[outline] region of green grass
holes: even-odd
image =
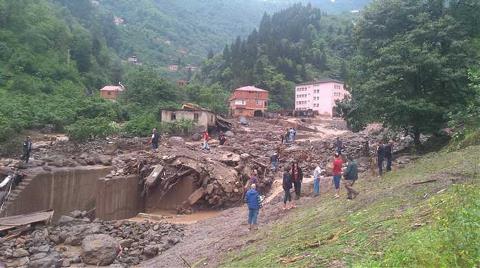
[[[278,223],[263,227],[256,235],[256,242],[226,256],[223,263],[223,267],[277,267],[281,266],[312,267],[480,267],[480,187],[479,180],[480,146],[472,146],[459,151],[432,153],[402,169],[391,173],[383,178],[361,178],[357,185],[362,194],[354,201],[339,199],[335,200],[329,195],[324,196],[308,205],[294,211]],[[413,183],[435,179],[435,182],[413,185]]]

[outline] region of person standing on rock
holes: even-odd
[[[300,198],[301,194],[301,186],[303,179],[303,173],[301,169],[298,165],[298,162],[294,162],[292,165],[291,172],[292,181],[294,186],[295,194],[295,199],[297,200]]]
[[[337,154],[342,155],[343,145],[343,144],[342,140],[338,137],[336,137],[336,140],[334,144],[335,149],[336,153],[339,153]]]
[[[289,167],[285,167],[284,171],[283,176],[282,186],[284,191],[284,197],[283,201],[284,205],[283,208],[284,210],[294,208],[296,203],[292,202],[291,194],[292,182],[291,174],[289,172]],[[287,202],[291,204],[291,206],[289,206],[288,207]]]
[[[333,163],[333,168],[332,172],[333,176],[333,180],[335,189],[335,198],[339,198],[340,182],[342,173],[342,169],[343,161],[340,155],[341,154],[335,153],[335,157]]]
[[[380,141],[378,146],[377,149],[377,163],[380,177],[381,176],[383,175],[383,164],[385,157],[385,147],[383,143],[383,141]]]
[[[152,148],[155,152],[157,150],[159,146],[159,142],[160,136],[157,130],[157,128],[153,128],[152,133],[152,135],[150,141]]]
[[[345,187],[347,191],[348,195],[347,199],[353,199],[359,194],[355,189],[354,191],[353,186],[358,178],[358,169],[356,161],[355,161],[351,155],[349,155],[348,157],[347,155],[348,163],[344,176],[345,180]]]
[[[321,165],[317,164],[316,168],[315,168],[313,173],[314,181],[314,195],[315,197],[319,196],[320,192],[320,181],[323,171],[320,166]]]
[[[246,192],[245,197],[245,201],[249,210],[248,217],[249,230],[258,229],[256,226],[257,226],[257,218],[259,213],[260,205],[260,196],[257,190],[256,189],[256,184],[250,184],[250,189]]]
[[[206,129],[203,134],[202,136],[203,138],[203,142],[202,149],[205,150],[209,151],[210,149],[208,142],[209,138],[209,134],[207,129]]]
[[[270,161],[271,159],[272,171],[275,172],[276,172],[278,168],[279,158],[278,153],[276,152],[271,156]]]
[[[32,142],[30,136],[27,136],[23,143],[23,152],[22,159],[26,162],[24,163],[28,164],[30,156],[32,149]]]
[[[226,138],[223,132],[220,132],[219,137],[219,145],[224,145],[226,141]]]
[[[386,171],[389,172],[391,171],[391,168],[393,156],[393,140],[390,140],[388,144],[384,146],[386,162]]]

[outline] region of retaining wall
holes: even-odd
[[[74,210],[90,210],[95,207],[96,197],[97,180],[110,172],[111,167],[99,166],[87,166],[89,167],[59,168],[54,169],[51,171],[40,171],[31,175],[32,179],[25,189],[23,189],[12,203],[7,207],[3,216],[10,216],[40,211],[50,209],[54,209],[54,220]]]
[[[97,183],[96,200],[96,217],[105,220],[113,220],[130,218],[135,216],[144,209],[140,196],[142,189],[139,184],[139,176],[133,175],[124,177],[104,178],[99,179]]]

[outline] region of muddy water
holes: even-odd
[[[133,218],[128,220],[139,222],[146,221],[164,221],[175,224],[192,224],[208,219],[213,218],[219,215],[223,211],[219,210],[205,210],[197,211],[191,214],[180,215],[175,212],[177,211],[169,210],[156,210],[152,212],[147,214],[142,213]]]

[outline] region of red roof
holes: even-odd
[[[120,86],[105,86],[100,90],[103,91],[124,91],[124,88]]]
[[[243,87],[235,89],[235,91],[245,91],[262,92],[268,92],[268,91],[258,88],[257,88],[253,86],[246,86],[244,87]]]

